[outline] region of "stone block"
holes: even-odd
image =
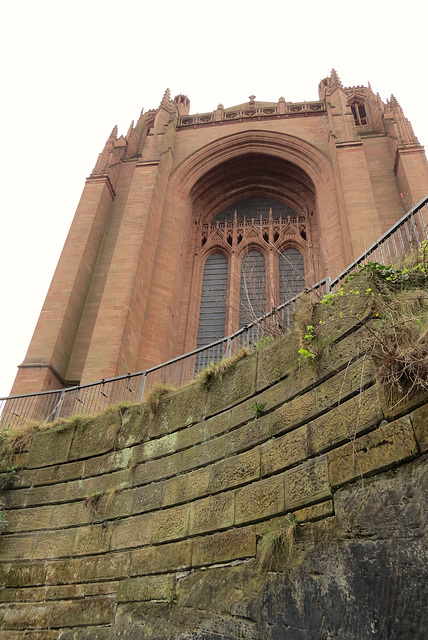
[[[58,531],[48,531],[40,533],[36,538],[34,542],[34,548],[31,555],[29,554],[25,557],[35,559],[58,558],[71,556],[73,552],[76,535],[76,530],[72,530]]]
[[[236,491],[236,501],[235,524],[239,524],[247,522],[254,522],[261,519],[284,512],[284,485],[283,476],[281,475],[269,479],[253,483]]]
[[[87,555],[91,554],[102,553],[108,550],[111,533],[111,528],[100,525],[91,525],[84,527],[80,527],[76,529],[76,535],[73,550],[73,555]]]
[[[205,439],[205,425],[203,421],[198,423],[180,430],[177,434],[177,450],[180,450],[195,446],[201,442]]]
[[[99,455],[113,449],[121,424],[121,419],[117,411],[112,410],[95,417],[82,418],[77,421],[74,438],[69,453],[69,460],[88,458]]]
[[[182,466],[181,463],[181,453],[177,453],[160,459],[141,463],[137,465],[133,472],[133,485],[136,486],[150,483],[170,477],[180,472]]]
[[[110,548],[114,550],[122,549],[146,545],[150,543],[152,535],[153,525],[153,514],[149,513],[131,517],[117,521],[110,525],[112,530]]]
[[[105,494],[111,491],[125,489],[129,487],[130,481],[130,471],[126,469],[113,472],[109,474],[106,474],[89,478],[86,482],[79,485],[80,487],[84,487],[85,493],[85,498],[97,494]]]
[[[154,515],[152,542],[161,542],[178,539],[186,537],[188,530],[188,505],[183,505],[156,512]]]
[[[270,440],[261,446],[260,450],[261,454],[261,472],[262,476],[270,475],[294,465],[306,459],[308,455],[308,449],[307,426],[304,425],[289,432],[282,436]]]
[[[235,453],[249,449],[265,441],[271,437],[271,424],[272,418],[271,414],[268,414],[239,427],[228,434],[228,440],[227,451],[230,453]]]
[[[377,384],[381,404],[385,417],[388,421],[392,421],[399,417],[408,414],[419,406],[426,403],[427,399],[427,391],[421,388],[416,387],[410,392],[406,393],[406,391],[400,392],[389,385],[385,385]]]
[[[361,328],[342,339],[336,342],[330,343],[331,336],[324,336],[324,339],[317,339],[316,344],[319,354],[317,358],[317,371],[319,378],[323,378],[327,375],[338,371],[346,367],[352,360],[357,358],[362,353],[361,342],[370,335],[365,328]],[[315,327],[315,333],[318,337],[319,330]]]
[[[341,372],[337,374],[317,387],[316,392],[317,409],[321,412],[340,403],[344,402],[350,397],[357,394],[364,388],[374,381],[374,367],[370,360],[364,359],[360,359]]]
[[[327,460],[325,456],[304,464],[285,474],[285,502],[287,510],[293,510],[299,507],[326,500],[331,497],[331,489],[328,481],[327,466]]]
[[[233,364],[230,368],[226,370],[221,379],[214,380],[210,386],[208,392],[206,410],[206,415],[209,416],[224,410],[254,394],[255,388],[257,361],[256,353]]]
[[[123,411],[120,430],[117,439],[118,449],[126,448],[144,441],[148,439],[148,435],[149,425],[151,421],[151,414],[147,405],[143,403],[136,406],[132,406],[127,408]]]
[[[74,426],[70,426],[63,428],[59,424],[56,428],[52,428],[36,433],[32,440],[26,461],[26,467],[30,469],[33,468],[46,467],[63,463],[67,460],[74,433]]]
[[[328,465],[330,482],[333,487],[337,487],[357,478],[387,469],[399,463],[409,460],[418,455],[418,449],[409,416],[405,416],[387,424],[381,426],[377,429],[343,446],[328,453]]]
[[[108,580],[126,577],[129,573],[129,568],[130,556],[129,552],[118,552],[72,559],[49,562],[47,566],[46,579],[46,584],[60,584],[77,583],[98,580]]]
[[[221,413],[210,418],[205,421],[204,426],[204,432],[205,440],[208,440],[214,437],[222,434],[229,430],[230,426],[231,412],[230,410]]]
[[[99,598],[95,597],[86,599],[28,603],[19,603],[5,607],[0,607],[0,621],[4,629],[11,629],[16,630],[33,628],[40,629],[48,629],[52,627],[70,627],[103,624],[108,624],[112,622],[115,599],[106,597]]]
[[[92,458],[85,461],[83,477],[87,478],[92,476],[110,473],[117,470],[123,469],[127,469],[134,463],[133,456],[134,449],[128,448]]]
[[[277,380],[289,374],[296,366],[298,359],[295,336],[291,333],[287,333],[272,342],[258,349],[257,376],[257,391],[273,383]]]
[[[425,453],[428,449],[428,404],[426,404],[412,412],[410,416],[413,427],[416,437],[417,442],[421,453]]]
[[[286,403],[272,414],[272,434],[276,435],[290,430],[308,422],[317,416],[318,411],[315,391],[310,391],[302,395],[297,397]]]
[[[88,505],[81,501],[77,502],[74,502],[56,505],[52,508],[52,515],[50,523],[51,528],[64,528],[76,526],[82,524],[88,524],[91,522],[92,516],[91,510]]]
[[[189,535],[194,535],[226,528],[232,526],[234,521],[234,492],[229,492],[211,496],[190,504],[189,509],[190,513],[189,518]]]
[[[129,489],[125,490],[120,490],[119,488],[115,487],[100,495],[96,504],[96,516],[98,513],[98,519],[107,520],[121,518],[129,516],[134,513],[138,513],[138,511],[134,511],[133,507],[134,503],[134,490]]]
[[[218,437],[214,440],[202,443],[182,452],[181,471],[187,471],[207,464],[225,457],[229,451],[228,447],[230,443],[228,436],[230,434],[226,434]]]
[[[208,494],[210,485],[211,473],[211,467],[206,467],[189,473],[185,473],[170,479],[165,482],[163,502],[163,507],[190,501]]]
[[[71,480],[82,478],[85,461],[77,461],[79,462],[68,463],[45,468],[37,469],[35,476],[34,485],[39,485],[54,484],[63,482],[67,482]]]
[[[204,416],[206,398],[207,394],[206,389],[197,383],[193,383],[175,391],[170,392],[161,398],[158,409],[152,419],[149,426],[149,437],[156,437],[173,432],[185,426],[193,424],[202,420]]]
[[[135,463],[137,463],[156,459],[168,455],[177,451],[178,434],[174,432],[161,437],[150,440],[140,445],[134,446],[133,458]]]
[[[153,575],[133,578],[129,578],[120,582],[117,595],[117,602],[148,601],[153,600],[170,601],[174,595],[175,589],[175,575]]]
[[[343,443],[352,441],[358,435],[381,421],[383,417],[375,386],[372,386],[337,407],[317,418],[308,424],[308,432],[309,454],[312,455],[324,452]]]
[[[49,528],[51,518],[53,509],[49,506],[42,506],[31,508],[14,510],[8,511],[6,516],[8,524],[7,529],[8,532],[13,532],[36,531],[40,529],[45,529]]]
[[[230,562],[234,560],[251,557],[254,557],[256,553],[256,536],[253,527],[243,527],[238,529],[234,529],[204,537],[198,537],[193,540],[192,567],[221,563]]]
[[[190,568],[192,555],[192,540],[186,540],[180,542],[141,548],[131,551],[131,558],[129,575],[134,576],[183,570]]]
[[[161,508],[162,503],[163,483],[154,483],[149,486],[145,486],[139,487],[129,492],[133,497],[133,502],[132,513],[136,514]],[[119,494],[118,501],[120,504],[120,498],[121,494]],[[122,492],[127,494],[128,492]]]
[[[4,562],[3,549],[3,541],[2,539],[0,548],[2,556],[2,561],[0,564],[0,583],[6,587],[23,587],[33,585],[44,585],[46,580],[47,563],[43,562],[32,562],[27,558],[25,562]]]
[[[211,492],[223,491],[252,481],[260,477],[260,449],[256,448],[239,455],[233,456],[212,466]]]

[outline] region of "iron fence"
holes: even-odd
[[[238,352],[244,346],[252,348],[264,337],[285,332],[292,325],[294,305],[303,293],[309,293],[319,300],[326,294],[337,291],[347,276],[369,262],[378,262],[388,266],[397,263],[409,252],[420,246],[423,241],[428,241],[428,196],[426,196],[375,243],[332,281],[326,278],[275,308],[271,311],[233,334],[149,369],[82,385],[56,390],[0,398],[0,428],[7,428],[36,420],[48,422],[80,414],[95,415],[107,407],[120,402],[141,402],[146,394],[158,383],[179,387],[193,379],[197,373],[213,362],[217,362]]]

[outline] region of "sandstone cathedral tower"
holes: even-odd
[[[221,104],[211,113],[191,115],[188,97],[179,94],[172,101],[167,90],[158,109],[147,111],[119,138],[115,126],[88,179],[24,362],[20,366],[12,392],[16,394],[65,387],[141,370],[227,335],[248,322],[248,312],[260,315],[304,287],[328,275],[334,276],[358,256],[428,192],[428,167],[424,152],[394,95],[384,104],[369,86],[343,87],[335,70],[319,83],[319,101],[292,103],[281,96],[277,102],[261,102],[251,95],[248,102],[227,109]]]

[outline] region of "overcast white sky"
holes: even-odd
[[[370,83],[384,101],[394,92],[421,143],[428,145],[426,46],[422,25],[426,23],[426,10],[421,0],[409,0],[405,3],[380,0],[370,3],[272,0],[268,2],[182,2],[135,0],[110,1],[16,0],[2,3],[0,14],[1,89],[0,111],[3,143],[1,158],[1,231],[0,396],[9,393],[18,364],[22,362],[87,176],[115,123],[123,134],[142,109],[157,108],[166,87],[170,87],[172,95],[185,92],[191,100],[191,113],[212,111],[220,101],[226,107],[243,102],[254,92],[258,100],[275,101],[282,95],[288,101],[316,100],[318,83],[336,67],[344,86]]]

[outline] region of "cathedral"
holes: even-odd
[[[335,277],[428,192],[428,169],[425,153],[394,95],[385,104],[369,85],[344,87],[334,70],[319,83],[319,100],[294,103],[282,96],[275,102],[258,101],[253,94],[244,103],[230,107],[220,104],[211,113],[191,114],[189,98],[181,94],[172,99],[167,89],[158,108],[143,113],[121,137],[114,127],[86,183],[24,362],[19,367],[12,394],[20,394],[72,386],[145,369],[229,334],[325,276]]]

